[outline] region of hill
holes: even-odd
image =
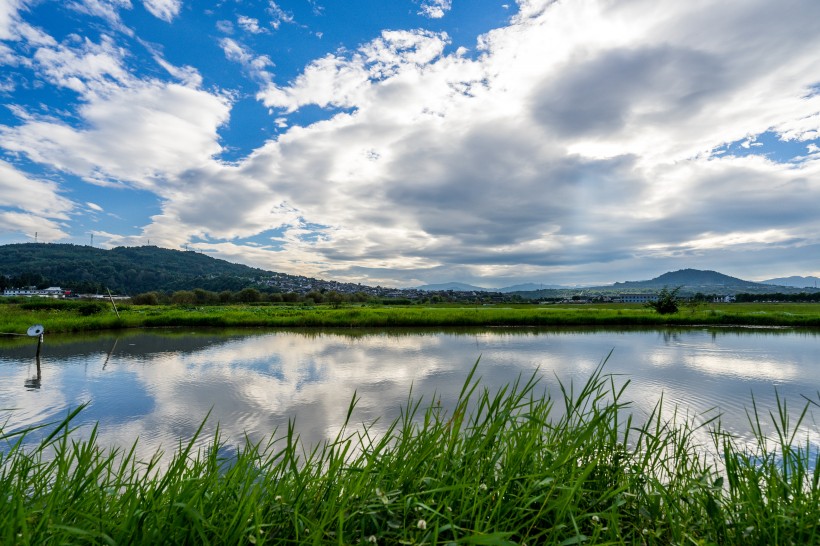
[[[714,271],[708,270],[682,269],[678,271],[665,273],[653,279],[644,281],[631,281],[613,284],[613,288],[642,289],[659,289],[666,286],[671,288],[681,286],[683,291],[691,293],[718,294],[726,294],[742,292],[755,293],[773,290],[770,286],[744,280]]]
[[[476,291],[493,291],[490,289],[476,286],[464,283],[456,282],[447,282],[449,283],[433,284],[429,284],[416,287],[416,290],[436,292],[441,291],[465,291],[469,292]]]
[[[680,296],[691,296],[699,293],[706,295],[734,295],[739,293],[758,294],[780,293],[791,294],[820,291],[820,289],[794,287],[752,282],[709,270],[684,269],[678,271],[668,272],[650,280],[618,282],[611,285],[572,289],[517,292],[521,297],[532,299],[547,297],[567,297],[573,295],[614,295],[628,293],[655,292],[664,287],[673,288],[681,287]]]
[[[181,290],[199,288],[217,291],[226,290],[238,290],[255,284],[261,278],[275,275],[268,271],[232,263],[195,252],[165,249],[154,246],[120,247],[108,250],[87,246],[63,244],[26,243],[0,246],[0,280],[1,288],[12,287],[53,285],[83,293],[105,292],[106,287],[113,292],[130,295],[153,290]]]
[[[812,276],[803,277],[801,276],[789,276],[791,277],[778,278],[762,281],[762,284],[800,288],[817,288],[820,283],[820,278]]]

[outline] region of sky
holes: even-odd
[[[504,0],[0,0],[0,244],[31,242],[69,243],[105,247],[152,245],[195,252],[279,272],[374,285],[406,287],[452,280],[496,288],[519,283],[594,284],[647,279],[682,268],[710,269],[749,280],[820,273],[820,2],[813,0]]]

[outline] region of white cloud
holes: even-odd
[[[284,10],[273,0],[269,0],[268,8],[267,10],[272,18],[269,24],[275,29],[279,29],[282,23],[289,24],[295,22],[293,14]]]
[[[11,40],[17,37],[14,27],[19,24],[19,12],[25,5],[24,0],[0,0],[0,40]]]
[[[304,105],[315,104],[324,107],[331,106],[347,108],[362,105],[367,101],[367,95],[375,89],[370,83],[398,75],[404,68],[413,71],[430,63],[441,55],[448,40],[447,35],[421,31],[384,31],[380,37],[364,45],[352,55],[328,55],[309,64],[300,76],[288,86],[280,87],[272,84],[257,96],[267,107],[280,107],[292,113]]]
[[[91,202],[86,202],[86,206],[91,209],[97,212],[102,212],[105,210],[104,209],[95,203]]]
[[[68,219],[71,212],[75,207],[73,202],[61,195],[57,184],[46,180],[38,180],[22,173],[9,163],[0,160],[0,231],[9,232],[19,232],[32,235],[37,232],[41,240],[45,241],[62,239],[68,236],[60,222]]]
[[[76,129],[64,123],[50,120],[29,119],[20,126],[0,128],[5,149],[24,153],[33,160],[99,183],[124,181],[136,186],[160,191],[165,181],[174,175],[201,164],[222,150],[218,142],[217,129],[228,120],[229,104],[226,98],[178,85],[150,82],[110,92],[107,97],[93,100],[80,108],[79,114],[85,125],[85,129]]]
[[[237,20],[237,24],[245,31],[253,34],[259,34],[267,32],[267,30],[260,27],[258,19],[246,16],[239,15]]]
[[[123,25],[119,14],[119,10],[132,8],[131,0],[78,0],[68,2],[67,6],[76,11],[104,19],[116,29],[123,32],[128,35],[132,35],[132,32]]]
[[[68,219],[68,213],[75,207],[71,201],[60,195],[58,185],[50,181],[34,179],[22,173],[12,165],[0,159],[0,206],[17,208],[23,211],[56,219]]]
[[[155,56],[155,61],[167,71],[167,72],[187,86],[198,88],[202,85],[203,80],[201,75],[195,67],[188,65],[181,66],[181,67],[172,65],[159,56]]]
[[[421,4],[418,14],[429,18],[436,19],[444,17],[445,14],[452,9],[452,0],[424,0]]]
[[[143,3],[146,9],[154,16],[167,22],[171,22],[179,13],[182,5],[182,0],[143,0]]]
[[[73,35],[68,38],[68,43],[38,48],[33,57],[36,68],[41,75],[49,80],[52,84],[70,89],[89,98],[99,94],[106,94],[117,89],[122,85],[132,81],[132,77],[122,63],[126,52],[115,44],[111,38],[104,35],[99,43]]]
[[[226,37],[221,39],[219,43],[228,60],[239,63],[253,78],[265,83],[269,82],[272,78],[272,74],[267,69],[275,65],[267,55],[256,55],[252,52],[234,40]]]
[[[234,31],[234,27],[232,21],[223,20],[219,20],[221,21],[217,21],[216,26],[219,31],[225,34],[232,34]]]

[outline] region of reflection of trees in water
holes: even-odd
[[[664,344],[669,345],[674,342],[675,343],[680,343],[680,333],[677,331],[671,331],[665,330],[661,332],[661,334]]]

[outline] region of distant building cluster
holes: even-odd
[[[59,287],[51,287],[43,289],[38,289],[35,287],[27,287],[29,288],[13,289],[5,289],[2,296],[11,297],[15,296],[24,297],[37,297],[60,298],[71,297],[71,290],[64,290]]]

